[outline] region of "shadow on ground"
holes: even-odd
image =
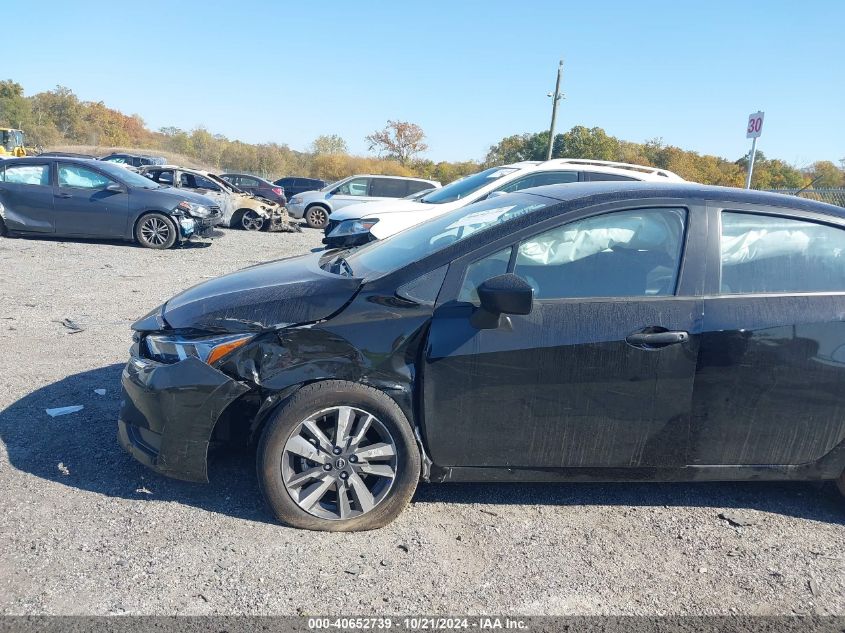
[[[136,242],[123,240],[111,239],[82,238],[68,237],[57,237],[45,234],[44,235],[36,234],[13,234],[4,239],[14,239],[19,240],[23,243],[34,241],[41,241],[57,243],[77,243],[95,246],[121,246],[129,248],[144,248]],[[188,241],[174,247],[177,249],[200,249],[209,247],[213,242],[209,240],[203,241],[197,240]]]
[[[77,489],[125,499],[171,501],[246,520],[272,523],[276,521],[263,504],[256,481],[254,457],[249,451],[213,453],[209,468],[211,484],[188,483],[161,477],[138,464],[121,449],[116,438],[116,423],[119,406],[121,365],[113,365],[73,375],[35,391],[0,411],[0,440],[5,444],[11,465],[18,470]],[[791,482],[707,483],[687,484],[677,483],[559,484],[465,484],[421,485],[413,501],[420,503],[580,506],[584,505],[637,506],[679,506],[752,509],[834,524],[845,524],[845,504],[833,486]],[[82,404],[85,408],[79,412],[51,419],[44,411],[48,408]],[[93,389],[107,389],[105,397],[95,394]],[[62,474],[60,462],[70,473]],[[138,492],[142,488],[153,493]]]

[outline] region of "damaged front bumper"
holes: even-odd
[[[133,347],[133,353],[122,375],[122,393],[118,427],[118,438],[124,449],[137,460],[160,474],[188,481],[207,482],[207,452],[214,426],[225,409],[250,389],[246,385],[231,378],[196,358],[190,357],[173,364],[164,364],[139,357]]]
[[[214,239],[224,236],[223,232],[219,231],[214,228],[220,221],[222,217],[222,213],[218,212],[205,218],[201,218],[190,216],[182,216],[178,220],[180,236],[184,242],[196,239]]]

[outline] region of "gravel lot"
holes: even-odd
[[[437,613],[482,614],[845,614],[845,505],[831,485],[788,484],[604,485],[423,485],[400,520],[380,531],[360,534],[328,534],[297,531],[276,524],[258,496],[252,454],[221,455],[212,461],[210,485],[188,484],[159,477],[137,464],[119,448],[115,435],[121,365],[127,358],[131,322],[181,289],[208,278],[264,260],[307,251],[319,245],[320,233],[306,229],[302,234],[254,234],[232,231],[211,246],[156,253],[125,244],[0,238],[0,581],[0,614],[320,614]],[[79,413],[50,419],[45,408],[84,404]],[[69,318],[84,330],[74,333],[60,322]]]

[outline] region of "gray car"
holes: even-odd
[[[426,189],[441,187],[438,181],[396,176],[372,175],[354,175],[326,186],[318,191],[310,191],[295,195],[288,200],[288,211],[292,218],[304,218],[309,227],[323,229],[328,223],[330,214],[347,205],[394,198],[402,198]]]
[[[165,249],[197,237],[213,237],[213,225],[220,221],[221,211],[208,197],[160,185],[120,166],[101,161],[60,157],[32,157],[0,161],[0,235],[12,234],[111,239],[134,241],[147,248]]]

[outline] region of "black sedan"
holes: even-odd
[[[159,185],[144,177],[123,167],[106,162],[57,156],[35,157],[0,161],[0,236],[6,233],[37,236],[75,237],[132,240],[145,247],[156,249],[165,249],[193,238],[214,236],[213,227],[221,218],[220,208],[209,198]]]
[[[222,178],[233,185],[255,196],[261,197],[284,206],[287,204],[287,195],[284,188],[261,178],[249,174],[231,173],[221,174]]]
[[[318,253],[256,266],[187,289],[136,323],[132,355],[124,373],[118,436],[129,453],[158,472],[187,480],[206,481],[208,444],[235,440],[256,442],[260,487],[277,518],[293,526],[325,530],[363,530],[385,525],[402,511],[420,481],[757,480],[845,480],[845,209],[796,198],[734,189],[647,183],[585,183],[542,187],[479,202],[351,252]]]

